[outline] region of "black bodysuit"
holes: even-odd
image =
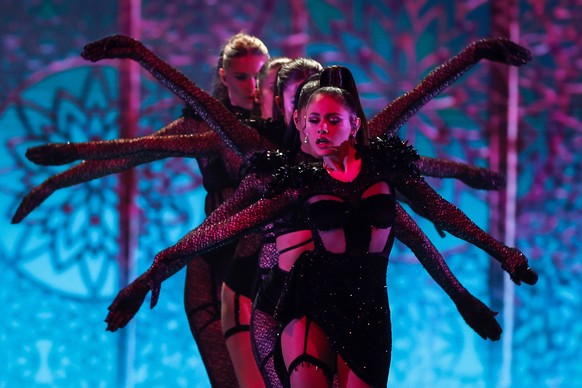
[[[296,182],[309,192],[308,197],[324,194],[327,198],[313,202],[308,200],[296,208],[294,215],[287,218],[290,224],[285,229],[293,229],[292,222],[299,228],[311,230],[315,247],[313,251],[303,252],[291,269],[284,294],[277,307],[276,316],[286,323],[291,319],[306,316],[314,321],[324,330],[334,349],[360,378],[373,386],[386,386],[390,361],[391,342],[389,309],[386,288],[386,271],[394,234],[392,230],[383,236],[383,248],[370,254],[369,249],[375,230],[391,228],[394,222],[395,208],[394,190],[390,182],[391,175],[383,163],[364,156],[361,171],[354,181],[346,183],[333,179],[319,164],[310,166],[310,172]],[[345,252],[333,253],[325,249],[320,232],[342,229],[345,241]],[[380,182],[388,182],[389,192],[363,197],[366,190]]]

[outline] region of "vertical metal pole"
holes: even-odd
[[[517,147],[518,129],[518,73],[517,68],[499,64],[491,64],[491,80],[489,93],[491,118],[489,122],[490,146],[490,164],[492,169],[505,173],[508,185],[504,191],[491,194],[490,198],[493,210],[491,216],[491,233],[507,245],[514,246],[515,241],[518,151]],[[489,274],[492,308],[497,311],[503,311],[503,331],[501,347],[495,347],[491,355],[492,376],[491,385],[499,387],[510,387],[512,382],[511,375],[514,314],[514,285],[509,278],[500,268],[499,263],[491,263]],[[517,0],[491,0],[491,36],[508,38],[514,41],[519,40],[519,8]]]
[[[137,263],[135,252],[137,241],[138,212],[135,202],[135,196],[137,187],[135,173],[132,169],[120,174],[118,182],[119,210],[120,248],[118,262],[120,266],[120,286],[124,287],[136,277]],[[119,64],[119,83],[120,137],[125,138],[136,137],[140,107],[140,65],[130,60],[121,60]],[[124,330],[120,331],[118,341],[118,386],[129,387],[134,386],[135,330],[135,323],[130,323]],[[141,0],[120,0],[120,6],[119,29],[121,33],[138,39],[140,38]]]

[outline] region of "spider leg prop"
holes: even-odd
[[[157,154],[166,157],[204,157],[218,154],[223,142],[214,131],[208,131],[203,133],[161,136],[146,136],[138,138],[74,143],[53,143],[29,148],[26,153],[26,158],[39,165],[60,165],[79,160],[105,160],[132,157],[140,158],[149,154]]]
[[[514,66],[522,66],[531,60],[531,53],[524,47],[504,38],[489,38],[472,43],[451,59],[431,72],[416,86],[412,90],[388,104],[383,110],[372,118],[368,124],[371,137],[395,135],[400,127],[423,106],[449,86],[481,60],[484,59]],[[447,160],[421,157],[417,164],[418,169],[422,175],[441,178],[456,178],[473,188],[489,190],[497,190],[505,185],[505,177],[501,174],[485,169]]]
[[[477,167],[463,163],[439,158],[421,157],[415,164],[421,174],[425,176],[440,178],[454,178],[459,180],[468,186],[476,189],[487,190],[498,190],[506,186],[506,180],[503,174],[484,168]]]
[[[531,53],[525,48],[505,38],[492,38],[480,40],[471,44],[451,59],[431,72],[413,89],[390,103],[369,121],[370,136],[374,137],[383,135],[388,136],[396,135],[398,129],[423,106],[449,86],[481,60],[485,59],[514,66],[522,66],[531,60]]]
[[[512,280],[518,285],[522,282],[532,285],[537,282],[537,275],[529,266],[526,257],[517,249],[508,247],[498,241],[481,229],[458,208],[444,199],[421,178],[408,175],[397,177],[397,189],[413,203],[421,209],[422,213],[438,227],[484,250],[501,263],[503,269],[508,272]]]
[[[61,173],[52,176],[36,187],[23,198],[11,220],[13,224],[19,223],[29,214],[57,190],[105,176],[127,170],[140,164],[151,162],[160,158],[156,155],[149,155],[149,157],[140,160],[135,158],[129,159],[121,159],[102,161],[91,161],[83,162]]]
[[[449,296],[453,300],[465,322],[484,339],[499,340],[502,330],[495,318],[497,314],[491,310],[482,302],[467,291],[452,273],[441,255],[436,248],[413,220],[399,204],[396,204],[395,237],[410,249],[415,255],[429,274]]]
[[[143,155],[137,155],[108,160],[86,161],[50,177],[24,197],[12,218],[12,223],[19,223],[54,192],[59,189],[90,181],[105,176],[121,172],[142,164],[149,163],[169,156],[163,153],[150,153]],[[199,122],[180,118],[155,133],[154,136],[161,136],[194,133],[199,130]],[[27,154],[34,159],[38,158],[40,162],[45,161],[49,164],[50,160],[58,157],[51,156],[54,148],[59,148],[71,153],[75,154],[74,146],[62,146],[49,144],[44,146],[32,147]],[[91,142],[87,142],[87,152],[91,153]],[[65,156],[70,159],[69,155]]]

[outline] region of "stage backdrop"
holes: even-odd
[[[0,270],[3,276],[0,291],[0,386],[173,386],[206,387],[209,383],[189,330],[183,306],[184,272],[164,283],[159,305],[151,311],[145,305],[128,328],[115,333],[105,332],[106,308],[122,285],[149,266],[155,254],[201,222],[204,191],[195,161],[172,158],[138,167],[132,172],[58,190],[19,224],[9,223],[23,196],[47,178],[67,168],[39,167],[24,159],[26,147],[49,142],[81,141],[150,134],[180,116],[183,103],[146,73],[119,60],[90,64],[78,57],[84,44],[114,33],[131,34],[206,90],[212,87],[219,48],[230,35],[243,30],[263,38],[273,55],[314,57],[325,65],[344,64],[354,71],[367,113],[370,117],[395,98],[410,90],[422,77],[476,39],[504,35],[530,48],[535,59],[519,71],[480,63],[416,114],[400,131],[423,155],[448,158],[503,171],[508,177],[508,189],[497,195],[470,189],[455,180],[430,180],[440,193],[461,208],[484,229],[526,253],[541,278],[535,287],[514,287],[490,256],[451,236],[440,238],[431,224],[419,221],[465,286],[499,312],[498,318],[504,329],[501,342],[485,342],[464,323],[453,304],[407,249],[397,244],[390,261],[388,279],[394,338],[390,385],[396,387],[582,386],[581,239],[581,210],[582,82],[582,0],[533,1],[362,1],[344,2],[316,0],[221,2],[208,0],[158,1],[101,0],[97,2],[22,0],[0,5],[0,66]],[[136,81],[131,88],[122,83],[129,77]]]

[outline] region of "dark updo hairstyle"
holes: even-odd
[[[276,85],[278,74],[282,66],[292,61],[292,59],[287,57],[271,57],[264,63],[260,70],[258,74],[257,81],[257,87],[260,93],[264,88],[264,84],[270,71],[275,70],[276,71],[275,82],[272,88],[273,98],[271,105],[271,119],[273,119],[273,115],[277,113],[278,108],[275,101],[276,91]]]
[[[292,59],[287,57],[271,57],[264,63],[259,72],[257,80],[259,88],[262,83],[264,83],[266,79],[269,72],[274,69],[277,69],[277,73],[282,66],[292,61]],[[275,89],[274,91],[273,91],[275,96]],[[275,86],[276,88],[276,81]]]
[[[295,97],[295,109],[300,110],[304,108],[307,104],[312,93],[316,90],[320,88],[320,73],[313,75],[302,84],[300,86],[297,90]]]
[[[297,58],[283,65],[278,72],[275,93],[281,102],[281,107],[283,104],[283,93],[291,83],[308,79],[312,75],[320,73],[323,68],[319,62],[309,58]],[[283,113],[278,109],[274,109],[273,114],[273,120],[284,120]]]
[[[314,74],[298,87],[294,99],[295,103],[294,110],[300,110],[306,106],[312,93],[320,87],[319,76],[320,78],[320,73]],[[301,142],[298,130],[303,130],[303,128],[297,128],[293,119],[291,121],[285,132],[283,144],[285,149],[289,150],[291,154],[295,154],[299,152],[301,148]]]
[[[361,122],[359,131],[356,136],[357,143],[364,145],[368,144],[369,134],[366,117],[361,104],[357,87],[351,71],[347,68],[342,66],[330,66],[322,70],[320,77],[320,86],[323,88],[327,87],[338,88],[347,93],[343,93],[336,91],[328,90],[328,94],[335,98],[339,102],[345,102],[346,106],[350,109],[355,116],[359,117]]]

